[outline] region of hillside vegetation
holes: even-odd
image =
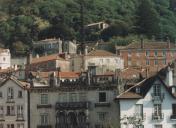
[[[19,49],[17,44],[24,45],[24,48],[32,47],[32,41],[46,38],[59,37],[65,40],[70,39],[75,39],[80,40],[81,38],[80,32],[82,23],[85,25],[94,22],[105,21],[109,23],[110,27],[102,31],[91,31],[85,32],[85,40],[93,41],[95,40],[102,39],[106,41],[114,39],[114,37],[122,37],[126,38],[132,35],[142,35],[149,39],[154,38],[158,40],[167,40],[168,38],[172,41],[175,41],[176,37],[176,0],[0,0],[0,40],[3,45],[12,49]],[[83,20],[81,20],[80,15],[83,11]]]

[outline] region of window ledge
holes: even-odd
[[[39,109],[42,108],[52,108],[52,105],[50,104],[39,104],[41,105],[37,105],[38,110]]]
[[[98,102],[100,103],[95,103],[95,107],[110,107],[111,104],[108,102]]]

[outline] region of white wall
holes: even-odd
[[[125,116],[125,115],[129,116],[134,114],[135,112],[135,104],[143,104],[143,112],[145,116],[145,119],[143,124],[145,128],[154,128],[154,125],[158,124],[162,124],[163,126],[163,128],[173,128],[172,124],[176,124],[176,122],[175,121],[170,119],[170,117],[172,114],[172,104],[175,103],[176,105],[176,100],[172,98],[163,85],[162,87],[161,85],[161,92],[164,93],[165,93],[165,97],[162,103],[162,113],[164,113],[164,119],[160,121],[157,122],[157,121],[152,120],[153,107],[152,96],[151,98],[151,93],[153,93],[153,88],[151,88],[147,94],[144,99],[136,100],[121,100],[120,103],[120,111],[121,118]],[[124,126],[126,125],[122,125],[121,124],[122,128],[128,128]],[[132,128],[132,126],[127,127],[130,128]]]

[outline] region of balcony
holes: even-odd
[[[154,102],[162,102],[163,101],[165,96],[164,93],[159,93],[155,94],[157,93],[152,93],[151,95],[153,103]]]
[[[171,120],[176,120],[176,114],[172,114],[170,117]]]
[[[56,109],[63,110],[73,110],[84,109],[88,109],[90,105],[90,102],[85,102],[87,101],[83,102],[60,102],[56,103]]]
[[[108,102],[98,102],[100,103],[95,103],[95,107],[110,107],[111,104]]]
[[[44,125],[40,124],[42,125],[37,125],[37,128],[52,128],[52,125]]]
[[[17,120],[15,121],[24,121],[24,115],[22,114],[17,114]]]
[[[165,119],[164,118],[164,113],[152,113],[152,120],[156,120],[157,121]]]

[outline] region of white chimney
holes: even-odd
[[[168,66],[168,70],[166,80],[168,86],[173,86],[173,72],[171,68],[169,67],[171,66]]]
[[[87,55],[88,53],[88,46],[86,46],[85,49],[84,54]]]

